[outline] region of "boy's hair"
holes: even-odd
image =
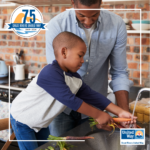
[[[82,5],[89,6],[90,6],[99,2],[100,5],[102,1],[103,0],[73,0],[76,6],[77,6],[77,5],[79,1]]]
[[[60,48],[65,47],[69,49],[73,48],[76,44],[78,44],[79,41],[84,43],[84,41],[78,36],[70,32],[65,31],[60,33],[54,38],[52,45],[53,45],[53,46],[55,57],[57,57],[57,52]]]

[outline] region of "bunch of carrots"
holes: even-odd
[[[110,133],[110,135],[114,133],[116,127],[118,128],[122,127],[120,126],[120,122],[127,122],[127,121],[131,121],[131,119],[128,119],[128,118],[113,118],[114,121],[115,123],[108,124],[109,126],[113,127],[113,132],[112,133]],[[99,123],[95,119],[91,118],[89,119],[90,122],[89,124],[90,124],[90,126],[92,128],[93,131],[93,126],[97,125]],[[119,126],[120,126],[120,127]]]
[[[66,137],[58,137],[50,135],[49,134],[48,140],[61,140],[57,142],[56,146],[58,146],[60,150],[69,150],[69,149],[74,147],[74,145],[69,144],[64,141],[60,141],[63,140],[67,140],[65,141],[70,140],[83,140],[90,139],[94,139],[94,137],[87,136],[79,137],[68,136]],[[47,149],[44,150],[54,150],[54,147],[50,146],[49,145]]]
[[[94,137],[87,136],[79,137],[68,136],[66,137],[58,137],[50,135],[49,134],[48,140],[61,140],[57,142],[56,147],[58,146],[60,149],[61,150],[69,150],[69,149],[74,147],[74,145],[69,144],[64,141],[60,141],[63,140],[83,140],[90,139],[94,139]],[[113,118],[113,119],[115,123],[107,124],[112,127],[113,127],[113,131],[111,134],[109,135],[113,134],[113,132],[114,132],[116,127],[118,128],[122,127],[118,124],[120,124],[120,122],[124,122],[131,121],[131,119],[125,118]],[[90,123],[89,123],[91,128],[94,128],[92,127],[98,124],[98,123],[95,119],[91,118],[89,119]],[[55,150],[54,147],[50,146],[48,146],[47,149],[44,150]]]

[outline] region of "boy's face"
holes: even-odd
[[[67,71],[76,72],[77,72],[78,68],[79,70],[82,65],[84,61],[84,60],[83,58],[86,52],[86,47],[85,43],[79,41],[79,42],[76,43],[76,46],[71,49],[67,49],[66,51],[66,55],[64,60],[64,64]]]

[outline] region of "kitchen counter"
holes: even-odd
[[[20,82],[27,80],[28,80],[28,74],[25,74],[25,80],[19,80],[21,81],[15,80],[15,75],[16,74],[12,73],[10,75],[10,90],[14,90],[21,91],[25,89],[24,87],[17,87],[16,85],[16,87],[12,84]],[[9,77],[3,77],[5,78],[0,78],[0,88],[5,89],[9,89]]]
[[[69,131],[62,135],[61,137],[70,136],[81,136],[90,135],[90,134],[99,132],[103,133],[105,132],[106,134],[110,134],[112,131],[111,132],[105,131],[104,130],[95,128],[94,132],[93,130],[92,132],[91,129],[89,126],[89,122],[87,120],[86,122]],[[88,142],[68,142],[66,143],[71,144],[75,146],[76,147],[74,147],[69,150],[94,150],[86,143]],[[44,150],[49,146],[54,146],[52,145],[57,143],[55,142],[49,142],[41,146],[34,150]],[[120,133],[120,129],[116,129],[114,133],[113,133],[114,135],[118,133]],[[150,139],[150,137],[147,134],[146,137],[148,139]],[[114,137],[109,136],[114,140],[115,141],[113,138]],[[94,139],[90,139],[93,140],[95,142],[94,140],[96,140],[96,138]],[[143,146],[146,148],[147,146],[147,145]],[[54,150],[59,150],[59,148],[58,148]],[[149,144],[150,144],[150,140],[149,141],[148,145]],[[145,150],[149,150],[150,149],[144,149]],[[124,148],[122,145],[123,150],[124,150]],[[130,146],[130,150],[132,150],[131,148]],[[144,150],[143,149],[140,149],[140,150]],[[118,140],[117,144],[119,142]],[[112,150],[111,147],[110,150]],[[135,148],[134,150],[136,150]]]
[[[62,137],[69,136],[84,136],[89,133],[91,132],[91,128],[89,126],[89,122],[88,121],[84,122],[84,123],[69,131],[62,135]],[[70,150],[93,150],[84,142],[68,142],[66,143],[73,144],[75,147]],[[54,146],[52,145],[56,142],[51,142],[47,143],[43,145],[36,149],[34,150],[42,150],[40,149],[44,150],[49,146]]]
[[[91,132],[91,127],[90,129],[89,124],[87,120],[86,122],[69,131],[63,135],[61,136],[83,136],[88,135],[93,132]],[[75,147],[70,150],[91,150],[93,149],[89,147],[86,143],[87,142],[68,142],[69,144],[73,144]],[[142,88],[140,87],[131,87],[129,97],[129,102],[133,101],[134,100],[135,100],[139,90]],[[50,142],[48,143],[47,143],[43,145],[36,149],[37,150],[44,150],[49,146],[53,146],[54,143],[57,143],[55,142]],[[144,98],[150,97],[150,92],[142,92],[141,94],[141,98],[143,98],[146,97]],[[96,129],[97,132],[101,132],[105,130],[100,130]],[[150,135],[146,135],[147,138],[150,138]],[[116,129],[117,133],[119,130],[120,129]]]

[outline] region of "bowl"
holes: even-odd
[[[128,19],[124,19],[122,20],[126,23],[124,24],[128,24],[129,22],[129,20]]]
[[[148,20],[141,20],[141,24],[150,24],[150,21]],[[140,20],[132,20],[132,24],[140,24]]]
[[[146,30],[150,29],[150,24],[141,24],[141,30]],[[136,30],[140,30],[140,24],[132,24],[132,27]]]

